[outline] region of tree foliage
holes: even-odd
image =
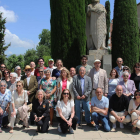
[[[117,57],[122,57],[124,61],[124,65],[126,65],[130,67],[132,70],[132,68],[137,61],[138,63],[139,57],[139,48],[138,50],[139,44],[139,33],[138,26],[137,9],[136,0],[115,0],[114,11],[113,27],[112,38],[112,59],[113,57],[112,63],[114,68],[116,65],[116,61]]]
[[[5,52],[10,45],[11,44],[9,44],[5,46],[5,39],[4,41],[6,27],[5,26],[6,22],[6,18],[4,19],[3,20],[2,13],[0,13],[0,65],[2,62],[3,64],[6,58]]]
[[[105,7],[107,12],[106,17],[106,21],[107,29],[106,42],[106,47],[108,47],[109,34],[110,30],[110,4],[109,0],[107,0],[105,3]]]
[[[86,23],[85,6],[85,0],[50,0],[51,12],[51,50],[52,58],[57,59],[62,59],[62,62],[63,60],[65,66],[69,68],[72,66],[75,67],[75,66],[80,64],[80,56],[86,53],[86,42],[85,27]]]

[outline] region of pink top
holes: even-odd
[[[64,80],[63,78],[62,83],[62,91],[67,88],[67,79]]]

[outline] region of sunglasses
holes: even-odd
[[[26,69],[25,71],[30,71],[30,69]]]
[[[130,77],[127,75],[123,75],[123,77]]]
[[[9,74],[9,72],[5,72],[4,74]]]
[[[21,85],[16,85],[16,87],[21,87]]]
[[[140,96],[140,92],[139,94],[135,94],[135,96]]]
[[[130,69],[123,69],[123,71],[128,70]]]
[[[7,68],[5,67],[0,67],[3,68]]]
[[[136,66],[136,68],[140,68],[140,67]]]
[[[18,69],[16,70],[20,70],[22,69]]]
[[[65,95],[69,95],[69,93],[62,93]]]
[[[38,72],[42,72],[44,71],[40,71]]]
[[[6,85],[1,85],[1,87],[6,87]]]

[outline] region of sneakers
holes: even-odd
[[[57,129],[59,130],[57,131],[61,133],[62,131],[60,125],[59,124]]]
[[[95,125],[93,129],[96,131],[100,130],[99,129],[99,125]]]
[[[72,128],[70,126],[69,131],[71,134],[74,134],[74,132]]]
[[[124,127],[123,123],[120,123],[120,128],[123,129]]]

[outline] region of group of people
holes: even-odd
[[[132,132],[136,132],[136,128],[140,129],[140,63],[137,63],[134,65],[133,74],[128,66],[123,66],[123,58],[118,58],[116,62],[118,66],[111,70],[109,79],[107,78],[107,74],[105,70],[100,68],[101,66],[101,61],[97,59],[94,62],[94,67],[87,64],[88,58],[85,54],[81,58],[81,64],[75,68],[71,67],[69,71],[63,64],[62,60],[58,59],[55,64],[53,59],[48,59],[48,67],[44,67],[44,59],[39,57],[38,62],[39,67],[35,68],[36,66],[34,62],[31,62],[30,65],[26,65],[24,70],[25,74],[21,75],[22,70],[20,66],[16,66],[14,70],[16,72],[11,72],[6,68],[5,64],[0,64],[0,132],[2,132],[1,127],[8,128],[10,125],[10,133],[13,133],[14,126],[18,123],[23,125],[23,127],[29,128],[28,121],[33,126],[35,122],[37,126],[37,132],[41,132],[43,133],[48,132],[49,126],[53,126],[53,122],[54,112],[55,110],[58,123],[58,132],[66,133],[68,129],[70,133],[74,133],[74,130],[78,127],[82,125],[81,119],[83,114],[85,115],[85,120],[88,126],[94,127],[97,132],[101,125],[106,132],[112,131],[116,131],[116,122],[119,122],[120,128],[124,129],[124,124],[128,124],[132,125]]]

